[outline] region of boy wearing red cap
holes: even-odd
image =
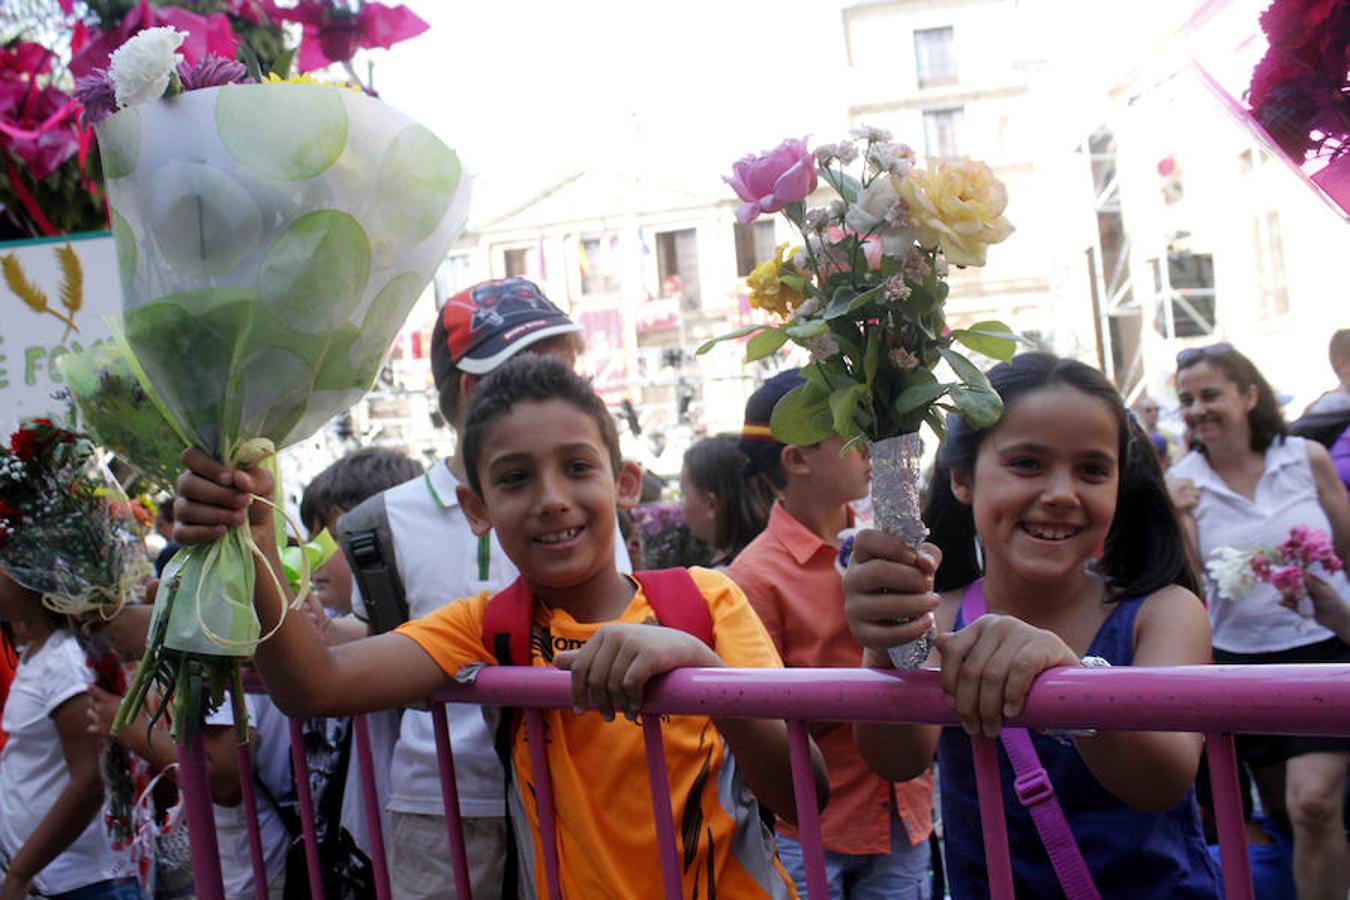
[[[465,481],[461,436],[469,395],[482,377],[523,351],[553,355],[573,366],[582,348],[580,328],[525,278],[510,278],[480,283],[448,299],[437,317],[432,337],[431,364],[441,413],[457,437],[454,455],[430,468],[423,476],[382,493],[410,619],[430,614],[452,599],[504,589],[516,579],[517,569],[503,551],[494,534],[476,538],[457,498],[457,487]],[[392,885],[396,900],[455,897],[455,890],[448,855],[433,724],[430,713],[404,710],[392,759],[388,802]],[[504,774],[479,707],[452,703],[447,709],[474,900],[501,897],[506,849]],[[631,571],[626,551],[621,541],[615,545],[618,570]],[[353,595],[353,607],[360,616],[366,612],[361,596]]]

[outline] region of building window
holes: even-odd
[[[1289,307],[1283,253],[1281,227],[1278,213],[1272,210],[1252,218],[1253,254],[1262,315],[1267,318],[1285,315],[1289,312]]]
[[[954,47],[954,28],[950,27],[915,30],[914,37],[917,83],[920,88],[955,84],[957,80],[956,61]]]
[[[435,292],[438,304],[468,288],[473,283],[472,274],[472,261],[469,254],[461,253],[447,256],[437,268],[434,277]]]
[[[1165,260],[1153,259],[1155,289],[1158,293],[1158,308],[1155,318],[1155,327],[1165,338],[1203,337],[1214,334],[1216,327],[1216,302],[1213,261],[1212,255],[1171,249]]]
[[[958,107],[945,109],[929,110],[923,112],[926,156],[931,159],[953,158],[960,155],[959,133],[963,117],[963,108]]]
[[[773,257],[775,250],[775,223],[770,219],[757,221],[747,224],[737,223],[734,227],[734,233],[737,263],[737,274],[741,277],[749,275],[757,264]]]
[[[695,309],[699,307],[700,296],[699,283],[699,264],[697,250],[697,229],[684,229],[676,231],[664,232],[656,234],[658,273],[660,284],[660,297],[679,299],[684,309]]]
[[[503,265],[505,277],[527,277],[527,256],[528,250],[524,248],[503,250]]]
[[[617,238],[607,232],[599,236],[582,238],[579,259],[581,277],[581,291],[583,295],[590,295],[614,293],[619,291],[620,285],[617,273]]]

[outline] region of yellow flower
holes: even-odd
[[[964,266],[982,266],[986,262],[986,245],[1003,241],[1015,229],[1003,215],[1007,203],[1006,189],[986,164],[966,159],[931,161],[927,169],[914,169],[903,179],[900,192],[908,207],[908,216],[918,231],[918,242],[927,247],[940,246],[949,262]]]
[[[337,87],[359,92],[359,88],[347,82],[341,81],[325,81],[304,73],[296,73],[283,78],[274,73],[266,73],[263,84],[306,84]]]
[[[777,246],[774,258],[760,263],[746,279],[751,292],[749,302],[753,307],[760,308],[786,319],[803,301],[803,295],[799,292],[781,281],[781,273],[788,244],[783,242]]]

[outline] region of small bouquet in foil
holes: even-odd
[[[41,594],[45,605],[57,612],[76,616],[94,612],[112,619],[150,571],[143,539],[145,532],[133,506],[102,463],[99,452],[89,438],[56,426],[50,419],[40,418],[25,421],[0,450],[0,568],[22,585]]]
[[[966,159],[934,160],[919,168],[914,151],[881,129],[864,126],[853,130],[852,139],[808,149],[806,140],[788,139],[773,151],[739,160],[726,180],[742,201],[736,219],[746,224],[764,213],[781,212],[803,238],[800,246],[790,251],[786,243],[749,275],[750,304],[771,314],[776,323],[751,325],[703,344],[702,353],[721,340],[746,338],[746,362],[766,358],[790,343],[808,350],[811,361],[800,369],[806,383],[785,395],[773,410],[770,428],[783,444],[811,445],[833,434],[870,443],[873,469],[872,499],[878,527],[917,547],[927,533],[919,514],[919,429],[926,423],[941,440],[947,413],[959,414],[978,429],[994,424],[1002,414],[1002,403],[978,366],[954,347],[957,343],[998,360],[1010,359],[1017,344],[1007,325],[991,320],[952,330],[946,320],[948,265],[983,266],[988,245],[1002,242],[1014,229],[1005,216],[1006,190],[987,165]],[[892,654],[898,668],[913,668],[927,656],[928,645]],[[837,195],[825,205],[808,209],[807,202],[822,179]],[[944,361],[954,377],[945,380],[935,370]]]
[[[1263,547],[1247,550],[1227,546],[1214,549],[1204,566],[1218,596],[1227,600],[1241,600],[1257,583],[1268,584],[1283,596],[1306,594],[1304,575],[1317,565],[1326,575],[1343,571],[1344,565],[1336,554],[1330,536],[1324,531],[1296,525],[1290,531],[1286,539],[1275,547]],[[1312,615],[1311,604],[1303,597],[1296,610],[1307,618]]]

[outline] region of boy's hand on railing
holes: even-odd
[[[651,678],[682,667],[717,667],[723,664],[720,658],[698,638],[677,629],[645,624],[610,624],[602,627],[579,649],[556,653],[553,660],[558,669],[570,670],[574,710],[580,715],[589,707],[595,707],[606,721],[613,721],[616,710],[634,720],[642,704],[645,685]]]
[[[937,648],[942,657],[941,673],[944,698],[956,711],[967,734],[994,737],[1000,733],[1004,718],[1020,714],[1031,684],[1041,672],[1051,667],[1080,665],[1080,658],[1053,632],[1032,626],[1014,617],[986,614],[957,632],[941,634],[937,639]]]
[[[230,469],[198,448],[190,448],[182,453],[182,462],[188,468],[178,480],[178,495],[174,505],[174,540],[185,545],[204,543],[220,539],[230,527],[247,524],[254,528],[272,528],[272,510],[267,504],[249,502],[252,494],[270,499],[275,488],[272,474],[261,468],[238,470]]]
[[[941,550],[930,544],[924,544],[917,553],[900,539],[877,530],[865,529],[857,534],[847,570],[843,578],[846,617],[855,639],[869,651],[864,662],[889,667],[884,650],[922,637],[930,627],[932,614],[939,604],[939,595],[933,592],[933,578],[941,559]]]

